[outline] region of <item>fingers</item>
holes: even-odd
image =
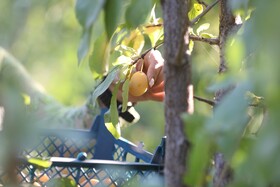
[[[136,64],[136,71],[142,71],[144,64],[144,60],[143,59],[139,59]]]
[[[148,100],[159,101],[163,101],[165,96],[164,89],[164,83],[163,70],[164,60],[161,55],[161,54],[158,50],[154,50],[152,49],[151,51],[147,53],[144,57],[144,59],[139,59],[136,64],[135,71],[143,71],[147,75],[149,86],[149,88],[146,93],[141,96],[135,97],[130,95],[129,98],[130,101],[135,102]]]
[[[163,79],[162,71],[163,67],[164,61],[159,51],[155,50],[151,50],[150,52],[145,55],[144,60],[144,69],[148,72],[146,72],[148,79],[150,88],[154,86],[157,81],[158,83],[158,79],[159,77],[162,81]]]
[[[163,101],[165,96],[165,93],[164,92],[160,92],[158,93],[153,93],[149,95],[149,99],[155,101]]]
[[[162,82],[159,84],[154,86],[148,90],[148,91],[152,93],[155,92],[153,93],[159,92],[163,92],[164,90],[164,82]]]

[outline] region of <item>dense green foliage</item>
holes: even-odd
[[[219,152],[224,154],[226,160],[234,171],[234,177],[230,186],[253,186],[257,187],[270,186],[280,186],[280,163],[278,157],[280,153],[279,116],[280,103],[278,102],[279,90],[279,40],[280,27],[277,14],[280,2],[257,0],[253,1],[231,0],[230,5],[235,13],[240,15],[243,23],[237,34],[228,40],[226,52],[229,69],[224,75],[217,75],[219,63],[219,51],[218,47],[205,43],[193,42],[192,57],[193,82],[195,95],[207,98],[213,98],[214,92],[219,89],[234,85],[235,87],[214,110],[206,104],[196,101],[194,115],[183,115],[186,122],[186,133],[190,139],[192,147],[188,162],[188,172],[185,178],[185,182],[194,186],[211,186],[214,171],[212,161],[214,153]],[[81,104],[86,98],[95,83],[94,79],[107,74],[115,67],[124,72],[130,68],[131,62],[145,51],[162,41],[162,28],[158,29],[156,25],[161,24],[161,9],[157,1],[143,0],[118,1],[110,0],[105,1],[79,0],[70,2],[65,0],[40,2],[29,0],[6,0],[0,2],[0,45],[6,48],[20,60],[27,67],[34,77],[45,86],[49,93],[63,103],[69,105]],[[162,103],[147,102],[138,104],[137,108],[142,116],[139,123],[122,130],[123,136],[135,142],[142,140],[147,143],[147,148],[153,150],[163,134],[164,125]],[[214,38],[218,36],[219,8],[215,7],[192,26],[192,34],[209,38]],[[192,19],[199,15],[203,6],[192,0],[192,9],[188,16]],[[149,26],[155,27],[155,33],[148,30]]]

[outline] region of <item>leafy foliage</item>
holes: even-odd
[[[44,169],[49,168],[52,164],[52,162],[51,161],[47,159],[35,158],[27,158],[28,163],[29,163],[40,169]]]
[[[229,60],[229,70],[226,75],[217,77],[217,63],[219,56],[217,47],[191,41],[192,49],[193,82],[195,86],[195,93],[207,97],[212,97],[215,91],[234,85],[234,89],[222,101],[219,105],[212,108],[197,102],[194,116],[184,115],[183,118],[186,123],[186,133],[192,144],[192,148],[188,162],[189,169],[184,181],[191,186],[210,186],[213,178],[213,153],[222,152],[229,164],[235,172],[233,180],[230,186],[279,186],[279,171],[280,165],[278,157],[280,153],[279,118],[279,60],[279,41],[278,37],[280,30],[277,13],[280,3],[276,1],[267,2],[259,0],[237,0],[229,2],[235,14],[241,16],[243,24],[236,35],[228,39],[226,55]],[[123,92],[124,110],[126,104],[128,91],[129,75],[133,67],[133,62],[146,50],[163,41],[163,23],[159,9],[158,1],[138,0],[125,1],[109,0],[77,0],[75,5],[76,17],[81,27],[82,33],[78,50],[78,64],[85,60],[89,65],[92,74],[96,79],[108,75],[96,88],[91,95],[91,104],[94,109],[96,98],[109,87],[117,75],[120,81],[116,83]],[[23,39],[36,28],[41,32],[33,37],[40,39],[39,35],[47,35],[45,27],[38,29],[38,23],[42,21],[36,19],[32,11],[28,17],[33,18],[30,28],[18,29],[23,31],[22,39],[24,42],[10,43],[11,49],[24,59],[31,55],[28,50],[38,52],[39,48],[38,43],[49,45],[51,49],[56,45],[52,42],[57,39],[56,37],[49,41],[45,39],[36,40],[32,49],[26,49],[25,44],[30,43]],[[191,27],[191,34],[205,38],[215,38],[218,33],[217,29],[218,11],[201,18]],[[115,88],[112,104],[106,119],[106,126],[117,139],[121,135],[116,106],[116,100],[117,86]],[[68,23],[69,17],[62,17],[63,27],[57,35],[61,38],[66,35],[63,41],[70,40],[65,31],[74,30],[78,25]],[[196,1],[192,1],[191,8],[188,15],[191,21],[205,10],[203,5]],[[147,125],[154,116],[156,109],[147,110],[152,114],[146,114],[143,120]],[[51,7],[46,16],[52,24],[56,18],[51,16],[56,9]],[[48,53],[42,61],[51,55],[56,55],[57,50],[51,50],[41,49],[41,53]],[[143,135],[140,127],[135,127],[138,134],[129,135],[131,139]],[[10,20],[0,22],[4,25],[0,30],[3,33],[3,28],[8,27]],[[6,34],[2,34],[0,38],[2,43],[6,42]],[[18,15],[22,15],[22,9],[15,5]],[[31,160],[32,164],[43,165],[40,161]],[[8,15],[8,9],[3,11],[2,17]],[[68,43],[60,47],[61,51],[68,46]],[[60,69],[69,69],[69,63]],[[65,61],[76,58],[70,55]],[[29,103],[28,96],[24,96],[25,102]],[[7,6],[16,1],[6,1]],[[67,77],[71,77],[74,73],[69,71]],[[62,56],[72,50],[61,52]],[[67,86],[72,90],[73,82]],[[48,33],[56,31],[49,28]],[[80,32],[76,29],[73,36]],[[36,55],[32,57],[34,62],[37,57]],[[56,5],[62,9],[63,5]],[[53,28],[58,28],[54,23]],[[52,59],[48,61],[58,62]],[[61,87],[66,85],[60,83]],[[74,85],[77,86],[80,80]],[[10,37],[11,42],[14,37]],[[56,86],[53,90],[58,90]]]
[[[83,29],[83,33],[78,51],[78,56],[79,62],[86,58],[89,54],[89,66],[94,78],[101,78],[106,75],[106,84],[99,85],[92,95],[92,101],[94,102],[99,95],[106,89],[109,87],[115,77],[118,76],[118,81],[114,90],[110,108],[106,122],[108,129],[114,134],[118,134],[116,137],[120,134],[117,126],[118,124],[118,110],[116,104],[117,101],[116,96],[120,87],[123,91],[123,100],[124,104],[123,111],[125,110],[128,100],[128,87],[130,74],[134,67],[134,63],[137,58],[140,58],[142,50],[145,46],[145,34],[150,40],[150,44],[148,48],[154,47],[163,35],[163,29],[162,25],[156,25],[160,22],[156,16],[156,6],[152,1],[148,0],[143,1],[137,0],[133,0],[126,6],[123,5],[121,1],[109,1],[88,2],[80,1],[76,1],[76,12],[77,18]],[[91,33],[93,28],[94,30],[98,21],[99,22],[100,28],[100,36],[94,40],[92,40]],[[92,4],[91,3],[96,4],[93,10],[91,8]],[[99,13],[104,10],[104,15]],[[108,81],[107,77],[110,77],[110,81]],[[102,18],[101,22],[98,16]]]

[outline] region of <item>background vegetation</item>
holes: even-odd
[[[58,1],[48,0],[40,2],[32,0],[5,0],[0,2],[0,21],[1,25],[0,30],[0,45],[12,54],[16,58],[20,61],[36,81],[40,83],[50,95],[63,104],[67,106],[80,105],[84,103],[90,92],[96,84],[87,63],[85,62],[78,66],[77,51],[82,33],[82,29],[77,20],[75,14],[75,0],[70,1],[62,0]],[[136,109],[141,116],[140,121],[134,125],[122,130],[123,136],[133,142],[144,141],[146,149],[153,151],[164,134],[164,124],[163,103],[149,101],[136,104]],[[197,65],[193,67],[194,71],[193,76],[196,92],[200,96],[212,97],[207,91],[207,85],[214,80],[213,74],[215,74],[218,63],[218,48],[200,43],[198,43],[194,50],[193,61]],[[214,11],[202,21],[211,23],[210,31],[218,35],[217,23],[218,25],[217,13]],[[196,102],[197,112],[207,115],[211,114],[208,106],[202,103]],[[209,63],[205,63],[205,58],[210,59]],[[200,78],[203,74],[203,79]]]
[[[233,40],[229,39],[226,54],[229,64],[229,70],[225,76],[219,76],[217,72],[219,65],[219,48],[196,41],[192,55],[192,75],[195,95],[212,99],[216,90],[233,85],[237,86],[215,110],[214,115],[212,108],[204,103],[195,101],[195,111],[193,116],[184,115],[184,119],[188,125],[186,131],[193,145],[188,162],[188,172],[185,182],[193,186],[210,186],[213,177],[212,162],[213,154],[219,152],[223,153],[228,164],[235,172],[232,186],[254,186],[258,187],[269,186],[279,186],[280,166],[278,156],[280,152],[279,139],[279,63],[279,33],[280,27],[277,14],[280,2],[256,0],[254,2],[239,0],[235,1],[228,1],[236,14],[240,14],[244,23]],[[50,0],[41,1],[29,0],[5,0],[0,2],[0,45],[6,49],[18,59],[28,70],[32,74],[33,78],[42,84],[50,95],[66,106],[80,105],[84,103],[89,93],[94,87],[95,83],[87,64],[85,61],[78,68],[77,50],[82,33],[82,29],[76,19],[74,9],[75,1],[62,0],[58,1]],[[138,110],[142,117],[138,123],[123,130],[123,136],[133,142],[144,141],[148,150],[153,151],[164,134],[163,103],[146,102],[137,104]],[[194,32],[202,23],[210,23],[209,33],[217,36],[219,32],[218,28],[219,20],[219,10],[217,5],[204,17],[200,19],[199,24],[193,26]],[[258,130],[262,123],[261,131]],[[158,17],[162,13],[158,11]],[[209,4],[210,0],[205,2]]]
[[[75,14],[75,1],[62,0],[60,1],[47,0],[38,2],[33,0],[5,0],[0,2],[0,46],[4,48],[20,61],[36,81],[42,84],[48,94],[66,106],[78,106],[84,104],[90,92],[97,85],[86,62],[78,66],[77,50],[82,32],[82,29],[77,20]],[[125,128],[122,132],[124,137],[136,143],[140,141],[144,141],[146,150],[153,152],[164,134],[163,103],[150,102],[140,103],[136,106],[136,109],[142,117],[138,123],[132,126]]]

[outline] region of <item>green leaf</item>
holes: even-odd
[[[233,74],[237,74],[235,73],[240,72],[240,69],[242,69],[244,59],[246,58],[246,54],[245,53],[246,49],[242,38],[240,37],[235,37],[233,38],[229,38],[227,41],[225,55],[226,53],[226,57],[228,60],[229,69]]]
[[[122,44],[118,46],[114,49],[120,52],[122,54],[131,58],[136,57],[134,56],[138,56],[138,54],[136,50],[134,48],[126,46],[126,45],[125,45]]]
[[[101,95],[111,84],[115,78],[121,67],[122,66],[117,66],[113,69],[112,69],[110,73],[108,73],[108,74],[103,82],[98,85],[94,90],[91,96],[91,100],[94,107],[95,106],[95,102],[99,95]]]
[[[111,103],[110,106],[110,111],[111,121],[113,125],[117,125],[119,121],[119,118],[117,104],[117,97],[119,89],[120,83],[117,83],[114,88],[113,92],[112,93]]]
[[[45,169],[49,168],[52,164],[53,163],[49,160],[44,159],[40,158],[27,158],[28,163],[29,163],[40,169]]]
[[[131,58],[124,55],[121,55],[115,60],[116,61],[111,64],[116,65],[127,65],[131,64],[132,60]]]
[[[213,145],[212,137],[208,135],[208,134],[205,130],[205,121],[207,120],[206,116],[204,116],[198,113],[196,113],[192,115],[186,113],[182,115],[182,119],[184,120],[185,126],[185,133],[189,139],[191,143],[192,147],[192,151],[190,153],[188,163],[189,170],[193,172],[188,172],[186,177],[184,179],[186,183],[190,186],[203,186],[202,182],[203,183],[205,179],[205,171],[209,165],[212,154],[211,155],[212,150],[211,149]]]
[[[77,186],[76,182],[72,179],[68,178],[53,178],[49,180],[45,185],[45,186],[52,187],[75,187]]]
[[[107,35],[108,39],[109,37],[110,39],[114,32],[117,28],[121,21],[125,11],[123,10],[126,8],[125,3],[127,1],[121,0],[107,0],[104,8],[105,10],[105,23]]]
[[[105,125],[108,130],[114,137],[114,138],[119,139],[121,136],[120,124],[118,123],[115,125],[114,126],[111,122],[107,122],[107,124],[105,121]]]
[[[239,143],[240,138],[242,137],[247,124],[248,118],[246,114],[248,104],[245,99],[245,94],[251,87],[250,82],[245,81],[239,83],[234,90],[232,90],[229,94],[225,96],[220,104],[216,107],[213,118],[211,118],[205,126],[210,134],[211,137],[215,137],[217,145],[219,151],[223,152],[226,158],[226,159],[230,159],[237,147]]]
[[[204,38],[217,38],[215,36],[209,33],[201,33],[200,36]]]
[[[106,0],[78,0],[76,1],[75,10],[76,16],[80,24],[87,30],[92,27],[98,16],[103,7]]]
[[[90,49],[91,33],[91,28],[89,29],[84,30],[84,31],[82,35],[78,49],[78,64],[80,64],[82,60],[86,57]]]
[[[150,15],[150,13],[153,7],[153,2],[150,0],[132,0],[125,13],[125,17],[127,25],[132,28],[135,28],[144,23],[147,21]]]
[[[145,34],[147,34],[151,42],[152,46],[155,46],[157,42],[163,35],[163,27],[161,26],[155,25],[157,26],[153,26],[145,27],[144,30]]]
[[[197,137],[191,152],[188,162],[188,169],[189,171],[187,177],[185,177],[185,182],[190,186],[203,186],[204,179],[205,175],[205,171],[207,170],[207,166],[209,166],[210,160],[212,155],[210,150],[211,146],[210,141],[208,140],[206,135],[202,134],[201,134],[197,136]]]
[[[122,104],[123,102],[122,107],[122,112],[125,112],[127,110],[127,106],[129,93],[129,84],[130,80],[128,79],[127,78],[123,85],[122,90]]]
[[[117,96],[119,88],[120,83],[119,83],[117,84],[116,84],[112,93],[111,103],[109,111],[104,115],[105,125],[108,130],[116,139],[120,138],[121,134],[119,119],[118,111],[117,106]]]
[[[109,47],[106,35],[104,32],[95,42],[94,44],[94,48],[92,53],[90,56],[89,61],[89,65],[91,72],[92,72],[95,79],[104,76],[108,71],[108,59],[107,59],[109,55]]]
[[[250,117],[251,117],[249,122],[248,122],[246,130],[246,134],[257,134],[261,127],[263,122],[264,116],[264,109],[260,107],[249,107],[248,112]]]
[[[135,52],[136,55],[140,55],[141,52],[144,46],[145,40],[144,42],[144,37],[140,31],[138,30],[140,29],[135,29],[130,32],[130,35],[123,39],[123,42],[122,40],[121,44],[124,48],[129,47],[126,49],[132,48]]]
[[[25,105],[30,105],[31,103],[31,97],[28,95],[24,93],[20,94],[22,95],[23,99]]]
[[[191,41],[190,39],[188,48],[187,53],[187,54],[191,55],[192,52],[194,47],[194,43],[192,39]]]
[[[113,34],[110,40],[110,44],[112,49],[115,49],[116,46],[120,45],[123,39],[130,34],[130,30],[126,27],[127,26],[123,24],[119,26],[118,27]]]
[[[188,14],[189,20],[192,20],[196,17],[203,12],[203,5],[202,5],[198,3],[194,3],[193,7],[191,9]]]
[[[197,35],[200,35],[200,32],[204,31],[209,29],[210,25],[210,23],[203,23],[205,24],[201,24],[197,29]]]

